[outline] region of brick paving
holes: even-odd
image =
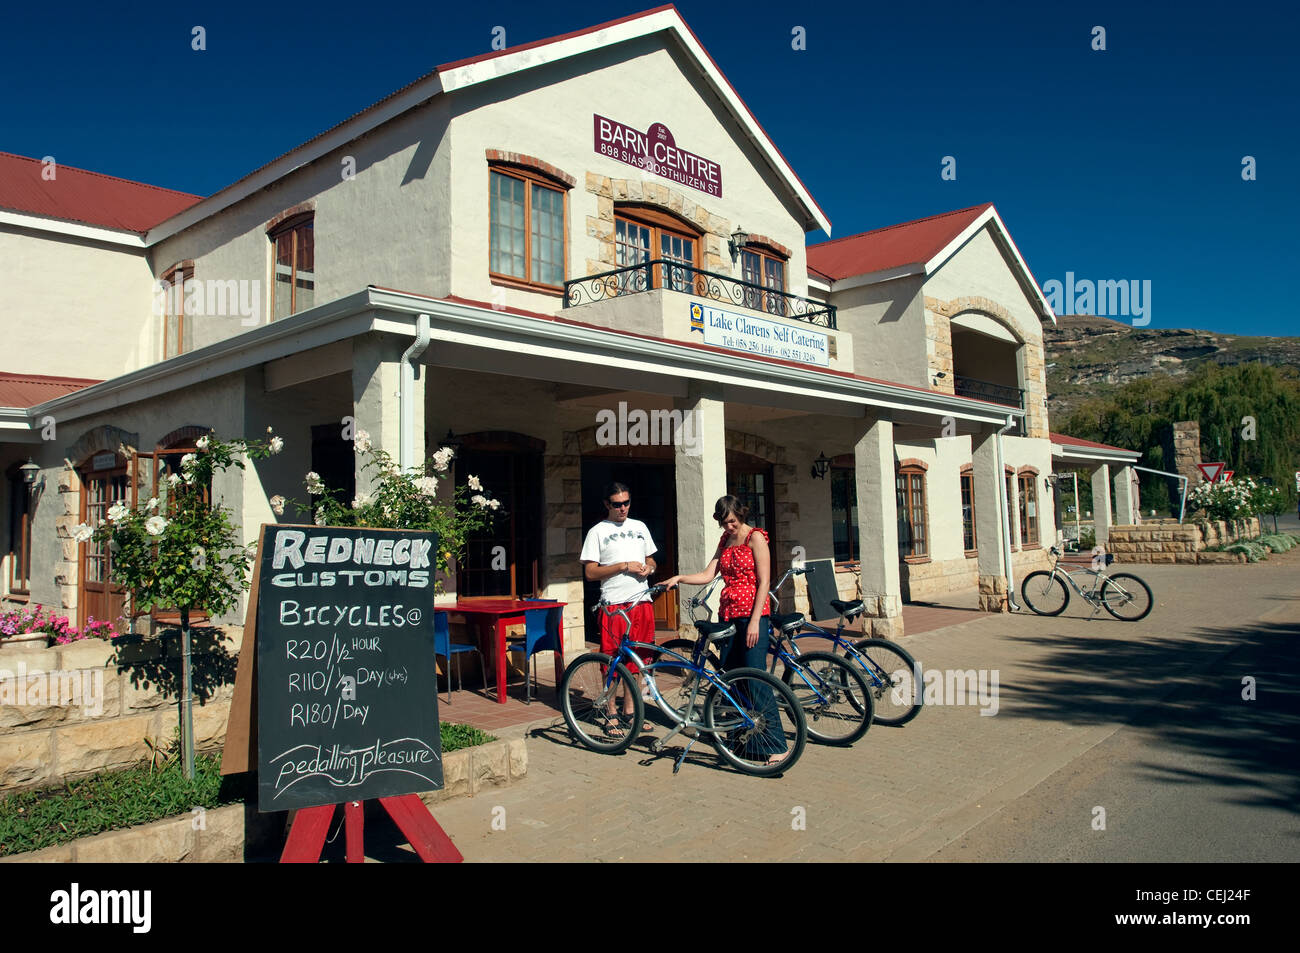
[[[438,805],[434,813],[469,861],[916,860],[929,856],[1134,719],[1166,701],[1176,690],[1214,678],[1213,663],[1246,637],[1294,637],[1300,617],[1299,549],[1251,566],[1137,566],[1156,594],[1156,607],[1146,621],[1134,624],[1097,617],[1075,599],[1062,617],[1051,619],[1023,614],[992,616],[951,609],[932,609],[931,621],[961,617],[967,620],[922,631],[924,615],[903,642],[927,670],[997,670],[997,714],[983,717],[977,697],[964,704],[927,704],[917,719],[902,728],[874,727],[850,749],[809,745],[796,768],[776,779],[752,779],[726,767],[703,740],[693,748],[678,776],[672,774],[672,757],[650,754],[647,736],[619,757],[596,754],[572,744],[561,718],[535,704],[524,713],[542,717],[497,733],[528,736],[529,777],[509,788]],[[493,830],[493,818],[504,818],[505,830]],[[467,693],[457,693],[452,713]]]

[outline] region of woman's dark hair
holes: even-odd
[[[620,482],[611,482],[605,486],[603,493],[603,501],[608,502],[613,495],[626,492],[630,494],[630,489],[624,484]]]
[[[729,515],[735,515],[743,524],[749,513],[749,508],[744,502],[734,495],[725,495],[716,502],[713,516],[716,522],[721,526]]]

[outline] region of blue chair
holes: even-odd
[[[536,653],[543,651],[561,651],[559,632],[563,609],[559,606],[551,608],[526,609],[524,613],[525,619],[525,633],[523,639],[511,640],[507,646],[509,652],[525,652],[526,704],[531,704],[531,695],[533,684],[536,680]],[[530,680],[528,673],[529,660],[532,660],[532,675]],[[559,600],[529,600],[534,602],[557,601]]]
[[[456,656],[456,668],[459,686],[463,690],[460,667],[459,656],[467,652],[474,652],[479,655],[485,691],[487,687],[487,670],[482,654],[477,646],[450,642],[449,630],[449,613],[442,611],[435,611],[435,656],[442,656],[448,659],[447,679],[448,685],[447,703],[451,702],[451,674],[450,665],[452,656]]]

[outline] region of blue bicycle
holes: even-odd
[[[632,641],[627,610],[600,603],[592,611],[622,616],[626,625],[615,657],[596,652],[584,654],[568,665],[560,685],[561,708],[569,731],[578,742],[596,752],[618,754],[632,745],[643,722],[645,701],[653,701],[674,724],[668,734],[651,745],[657,753],[677,734],[688,730],[694,735],[676,760],[673,770],[676,774],[701,732],[711,735],[720,757],[742,772],[757,776],[773,776],[791,768],[801,755],[807,739],[807,724],[795,694],[773,676],[757,668],[739,668],[720,674],[703,664],[709,643],[733,636],[737,628],[731,623],[696,622],[699,636],[689,657],[664,647]],[[645,591],[653,600],[667,589],[656,585]],[[640,687],[627,662],[641,671]],[[650,662],[638,657],[638,651],[654,656]]]

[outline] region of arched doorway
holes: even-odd
[[[79,545],[77,617],[77,628],[83,628],[90,618],[112,622],[121,632],[127,628],[123,623],[126,595],[125,589],[111,581],[112,555],[106,543],[91,540]],[[93,528],[98,527],[107,517],[107,510],[117,503],[130,506],[130,489],[126,457],[112,450],[91,454],[76,467],[81,483],[79,515],[81,522]]]

